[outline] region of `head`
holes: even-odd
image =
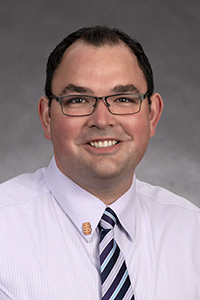
[[[135,170],[146,151],[150,137],[154,135],[156,127],[162,111],[162,99],[158,93],[153,93],[153,84],[152,71],[147,58],[138,42],[134,41],[125,34],[115,29],[110,29],[106,27],[83,28],[70,35],[57,46],[50,56],[47,65],[46,96],[41,97],[38,107],[39,114],[46,138],[52,141],[57,165],[61,171],[79,185],[105,202],[110,203],[119,197],[130,187]],[[146,95],[142,102],[140,111],[135,114],[111,114],[105,101],[106,96],[119,94],[123,96],[127,93],[138,93]],[[63,115],[59,101],[51,100],[51,94],[57,96],[76,95],[69,104],[73,109],[89,103],[87,96],[100,98],[92,114],[79,116]],[[114,106],[126,107],[136,103],[125,96],[114,100]]]
[[[82,40],[90,45],[98,47],[108,44],[109,45],[117,45],[121,41],[125,43],[129,47],[136,57],[138,61],[139,66],[144,74],[147,84],[147,96],[150,103],[150,97],[153,93],[154,88],[153,75],[152,69],[148,59],[142,48],[141,44],[136,40],[132,39],[130,36],[116,28],[111,29],[111,28],[104,26],[96,26],[94,27],[88,27],[82,28],[70,34],[61,41],[52,52],[49,57],[47,62],[46,75],[45,93],[49,100],[49,105],[51,104],[52,82],[54,74],[61,62],[64,54],[67,49],[74,43],[78,40]]]

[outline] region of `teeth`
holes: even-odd
[[[117,144],[117,141],[115,140],[107,140],[105,141],[100,141],[90,142],[90,144],[92,147],[99,148],[104,148],[113,146]]]

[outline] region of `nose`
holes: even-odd
[[[110,113],[106,102],[103,98],[99,98],[96,105],[95,109],[93,113],[89,118],[88,121],[88,125],[91,127],[98,127],[99,129],[103,129],[109,126],[114,126],[115,122],[115,116]]]

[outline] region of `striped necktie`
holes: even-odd
[[[100,231],[100,241],[99,245],[100,263],[101,272],[102,292],[102,300],[134,300],[133,290],[132,289],[131,284],[126,265],[123,255],[114,239],[114,226],[117,221],[117,216],[111,208],[107,207],[100,221],[99,227]]]

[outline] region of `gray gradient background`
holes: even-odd
[[[56,0],[31,1],[23,0],[1,0],[0,7],[0,94],[1,98],[0,121],[0,183],[23,172],[32,172],[39,168],[47,165],[52,155],[52,149],[51,142],[45,140],[37,113],[37,101],[42,94],[45,78],[45,66],[47,57],[56,44],[67,34],[83,26],[100,24],[104,24],[122,29],[141,42],[153,67],[155,79],[155,90],[161,93],[164,100],[165,108],[155,136],[151,139],[148,152],[137,170],[137,178],[156,185],[160,185],[187,198],[200,207],[200,116],[200,2],[194,0],[188,1],[168,0],[164,1],[126,0],[71,0],[66,1]]]

